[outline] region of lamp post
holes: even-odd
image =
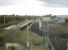
[[[30,50],[29,43],[29,32],[28,23],[27,25],[27,50]],[[26,19],[26,23],[28,21],[27,17]]]
[[[45,23],[46,23],[46,26],[44,26],[44,25],[42,26],[43,27],[42,31],[43,31],[44,34],[44,36],[43,36],[43,48],[44,48],[44,50],[49,50],[49,47],[48,46],[49,46],[49,41],[48,41],[48,29],[49,29],[48,22],[47,21]],[[46,28],[45,27],[46,27]],[[44,29],[45,28],[45,29]]]

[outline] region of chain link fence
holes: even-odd
[[[63,23],[62,23],[51,21],[45,22],[47,21],[43,21],[41,22],[42,24],[41,30],[48,33],[45,35],[48,35],[44,37],[46,37],[46,41],[48,41],[48,45],[47,43],[45,44],[49,46],[47,47],[50,48],[46,50],[54,50],[51,48],[54,48],[56,50],[67,50],[68,38],[68,30],[67,32],[68,29],[63,26]],[[51,46],[51,44],[52,44],[52,45]]]

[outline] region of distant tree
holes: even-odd
[[[0,16],[0,23],[4,23],[4,16]]]
[[[56,15],[52,16],[51,15],[51,19],[55,19],[56,17]]]
[[[43,17],[51,17],[53,15],[51,14],[47,15],[43,15]]]

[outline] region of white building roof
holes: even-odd
[[[50,21],[51,19],[51,17],[43,17],[42,20],[45,21]]]

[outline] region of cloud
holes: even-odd
[[[26,0],[22,1],[22,0],[17,3],[17,0],[16,3],[18,4],[14,5],[4,6],[0,7],[0,14],[13,14],[26,15],[40,15],[45,14],[44,10],[45,10],[44,6],[41,6],[42,3],[38,1],[34,0]],[[13,3],[15,1],[10,2]],[[46,13],[47,13],[47,12],[46,11]]]
[[[25,1],[23,0],[0,0],[0,6],[10,5],[14,5],[22,1]]]
[[[0,0],[0,6],[5,5],[9,5],[14,3],[10,0]]]
[[[39,0],[39,1],[43,2],[43,5],[48,7],[68,7],[68,0]],[[4,5],[14,5],[19,3],[25,1],[25,0],[0,0],[0,6],[4,6]],[[31,0],[26,0],[26,1],[31,1]],[[32,0],[33,1],[33,0]],[[38,1],[38,0],[37,0]]]
[[[2,16],[3,14],[18,14],[18,15],[45,15],[45,14],[53,14],[53,15],[68,15],[68,8],[66,8],[64,6],[66,6],[67,7],[67,5],[68,3],[66,1],[64,2],[64,0],[62,1],[61,0],[58,0],[56,1],[56,0],[54,1],[54,0],[41,0],[41,1],[38,1],[38,0],[0,0],[0,5],[3,5],[3,6],[0,6],[0,13]],[[9,5],[9,6],[4,6],[4,5]],[[56,6],[57,8],[55,8]],[[14,4],[12,5],[12,4]],[[42,4],[44,4],[42,5]],[[43,6],[44,5],[44,6]],[[63,7],[63,8],[62,7]]]
[[[68,7],[68,0],[39,0],[41,1],[45,4],[42,5],[45,5],[49,7]],[[47,3],[47,4],[46,5],[46,3]]]

